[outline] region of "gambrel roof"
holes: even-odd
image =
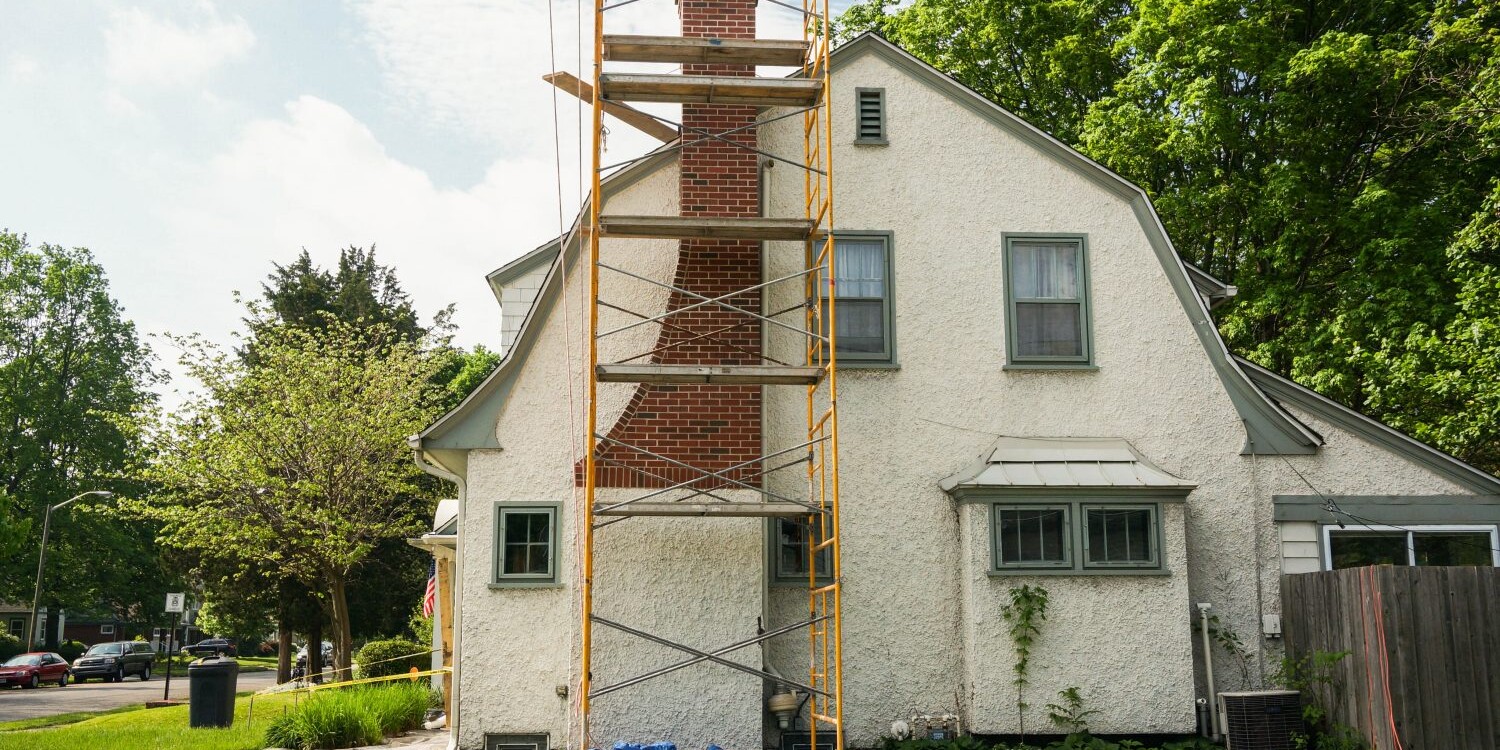
[[[1247,371],[1248,364],[1230,354],[1208,311],[1215,301],[1234,295],[1235,289],[1182,262],[1144,190],[878,35],[867,32],[833,50],[831,68],[835,71],[869,54],[875,56],[1031,146],[1064,169],[1070,170],[1128,202],[1246,431],[1243,453],[1270,454],[1312,454],[1323,444],[1320,436],[1289,413],[1264,388]],[[586,203],[568,234],[522,257],[529,265],[542,253],[553,254],[551,269],[513,347],[488,379],[462,404],[411,440],[412,445],[455,471],[464,459],[459,454],[470,449],[498,449],[495,420],[538,333],[560,294],[562,261],[571,269],[578,263],[581,234],[578,224],[590,209]],[[675,160],[675,141],[608,177],[602,186],[606,197],[613,195]],[[1500,480],[1464,464],[1462,469],[1449,468],[1445,475],[1462,474],[1483,484],[1475,475],[1486,477],[1500,487]],[[1387,441],[1381,445],[1411,457],[1424,452],[1405,443]]]

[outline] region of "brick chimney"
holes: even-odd
[[[728,475],[759,487],[759,464],[753,460],[762,453],[761,386],[641,384],[608,437],[702,469],[720,471],[751,461]],[[754,123],[758,108],[749,105],[683,104],[684,146],[680,151],[679,199],[681,216],[718,217],[754,217],[759,215],[759,156],[754,152],[693,132],[693,128],[717,134]],[[761,365],[761,326],[758,320],[711,305],[665,319],[652,361],[664,364]],[[683,240],[672,286],[708,297],[717,297],[761,282],[760,245],[754,240]],[[596,482],[601,487],[659,487],[700,478],[702,474],[606,441],[600,446]],[[678,0],[683,37],[754,38],[756,0]],[[683,75],[752,76],[755,68],[741,65],[684,64]],[[759,290],[737,295],[725,302],[744,309],[762,312]],[[755,147],[756,128],[748,127],[723,138]],[[675,291],[668,296],[668,309],[678,309],[700,301]],[[696,488],[723,487],[726,483],[715,479],[695,483]],[[584,476],[580,465],[575,477],[581,482]]]

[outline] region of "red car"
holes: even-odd
[[[70,680],[71,672],[68,664],[59,654],[47,652],[33,652],[15,656],[0,665],[0,685],[8,686],[17,685],[26,688],[35,688],[44,682],[55,682],[60,686],[66,686]]]

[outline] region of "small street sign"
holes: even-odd
[[[166,607],[165,611],[169,613],[181,613],[184,611],[185,593],[168,593],[166,597]]]

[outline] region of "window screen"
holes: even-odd
[[[1011,327],[1010,355],[1013,362],[1079,362],[1088,360],[1086,284],[1081,240],[1028,240],[1014,239],[1009,242],[1006,276],[1010,301]]]
[[[1014,507],[996,506],[994,511],[996,567],[1019,566],[1051,566],[1066,565],[1068,561],[1067,532],[1067,509],[1055,507]]]
[[[806,583],[807,579],[808,544],[821,539],[821,535],[814,527],[815,522],[811,523],[803,519],[781,518],[774,522],[775,533],[773,548],[775,577],[778,581]],[[825,549],[818,551],[815,562],[818,578],[827,578],[831,565],[831,550]]]
[[[1157,536],[1154,507],[1089,507],[1085,506],[1084,511],[1086,557],[1088,565],[1105,566],[1155,566],[1157,559]]]
[[[832,286],[837,302],[837,345],[840,358],[862,360],[889,360],[891,356],[891,304],[889,270],[889,246],[884,236],[836,236],[834,258],[835,281]],[[825,294],[829,286],[822,283]]]
[[[548,507],[501,507],[497,509],[496,581],[554,581],[556,568],[554,557],[556,510]]]
[[[1493,529],[1476,528],[1447,530],[1404,527],[1377,527],[1373,529],[1330,529],[1328,533],[1328,559],[1332,569],[1380,565],[1413,566],[1492,566],[1496,564],[1495,533]]]

